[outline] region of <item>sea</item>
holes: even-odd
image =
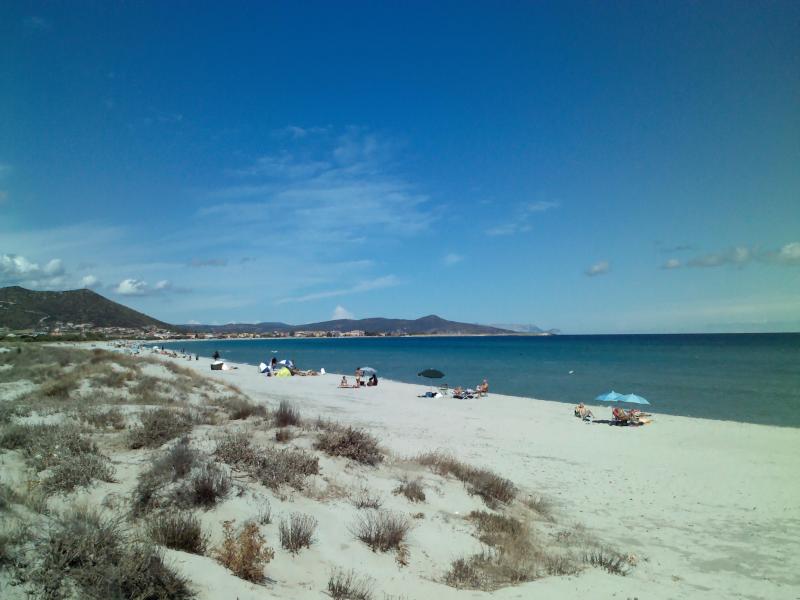
[[[293,360],[298,367],[352,375],[357,367],[369,366],[377,369],[379,377],[422,385],[429,383],[416,374],[430,367],[446,374],[439,383],[473,388],[486,377],[491,392],[575,404],[581,401],[592,404],[597,395],[613,390],[619,393],[635,393],[649,400],[652,412],[800,428],[800,333],[779,334],[610,335],[504,336],[479,337],[461,336],[358,338],[290,338],[247,340],[202,340],[165,343],[165,347],[207,357],[218,351],[224,360],[257,365],[274,357]]]

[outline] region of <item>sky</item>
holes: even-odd
[[[39,289],[87,288],[173,324],[281,321],[295,324],[337,318],[440,316],[464,322],[534,324],[568,333],[800,331],[800,3],[796,2],[246,2],[7,2],[0,4],[0,284]]]

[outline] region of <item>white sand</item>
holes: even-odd
[[[308,417],[323,416],[369,428],[398,457],[438,448],[451,450],[464,461],[489,468],[515,481],[527,493],[542,493],[554,502],[560,523],[581,523],[600,539],[638,558],[638,564],[626,578],[592,568],[575,577],[552,577],[491,593],[455,590],[434,581],[442,573],[425,573],[425,555],[437,561],[465,554],[471,543],[465,527],[462,538],[446,533],[411,538],[412,565],[400,571],[391,556],[374,554],[352,539],[345,522],[350,516],[345,502],[332,502],[329,517],[321,519],[318,544],[297,560],[280,553],[266,571],[284,574],[294,569],[291,579],[308,582],[288,588],[279,582],[270,586],[275,598],[321,598],[331,564],[355,568],[378,579],[378,598],[650,598],[749,598],[796,599],[800,597],[800,430],[794,429],[660,415],[649,425],[632,429],[580,422],[565,404],[491,394],[488,398],[469,400],[416,398],[426,387],[381,380],[379,388],[338,389],[339,375],[267,379],[247,364],[229,372],[209,371],[209,359],[177,362],[236,385],[255,400],[274,406],[281,398],[290,400]],[[180,567],[205,589],[202,598],[270,598],[269,590],[240,581],[233,590],[222,568],[206,558],[170,552]],[[442,492],[426,510],[434,519],[476,508],[453,492],[454,506]],[[302,509],[310,500],[300,496],[275,509],[279,513]],[[609,415],[609,407],[591,407],[600,419]],[[323,473],[336,477],[335,466],[322,462]],[[369,468],[357,467],[364,477],[370,477]]]

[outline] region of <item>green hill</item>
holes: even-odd
[[[171,326],[132,309],[110,300],[88,289],[61,291],[33,291],[17,286],[0,288],[0,326],[14,330],[33,329],[51,327],[57,322],[90,323],[96,327],[113,327],[140,328],[152,326],[169,329]]]

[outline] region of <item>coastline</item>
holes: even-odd
[[[795,476],[800,470],[800,429],[656,414],[651,425],[633,428],[581,423],[564,403],[493,394],[486,398],[471,400],[417,398],[428,387],[382,379],[378,388],[338,389],[338,375],[265,379],[252,365],[232,363],[238,370],[210,372],[208,360],[191,361],[161,357],[189,367],[213,379],[233,383],[256,401],[273,404],[288,399],[307,417],[323,416],[367,428],[379,437],[381,443],[399,457],[411,457],[428,450],[447,449],[471,464],[496,470],[530,492],[544,494],[560,514],[581,523],[603,539],[622,547],[638,558],[638,566],[627,578],[610,578],[592,573],[573,577],[556,577],[525,584],[553,597],[610,596],[614,593],[651,598],[698,597],[702,598],[739,597],[792,598],[800,579],[784,558],[800,553],[800,487]],[[513,597],[514,587],[494,593],[499,597]],[[753,539],[772,540],[755,548]]]

